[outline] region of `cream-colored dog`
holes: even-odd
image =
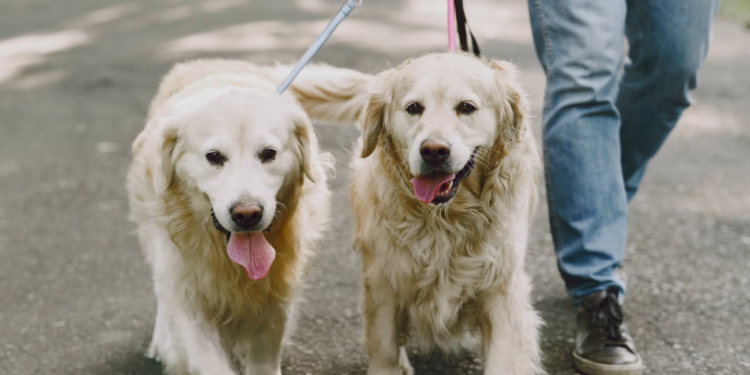
[[[361,156],[353,161],[354,175],[350,196],[356,222],[354,245],[362,254],[366,343],[369,360],[369,375],[392,375],[413,373],[403,346],[410,335],[449,352],[468,345],[483,354],[485,375],[529,375],[542,372],[536,333],[541,321],[530,303],[530,281],[524,272],[524,258],[530,221],[535,211],[537,196],[535,177],[539,163],[537,151],[526,117],[526,103],[515,77],[515,69],[510,63],[494,61],[489,63],[463,54],[448,53],[427,55],[380,74],[360,122],[363,134],[359,141]]]
[[[131,208],[137,222],[140,245],[152,270],[158,310],[149,355],[162,361],[168,374],[214,375],[243,374],[280,374],[280,352],[284,334],[292,320],[294,295],[299,287],[306,259],[328,220],[329,200],[326,173],[332,166],[332,156],[319,150],[317,138],[305,112],[292,95],[319,118],[352,122],[367,97],[359,91],[371,78],[359,73],[327,67],[308,67],[285,96],[275,94],[276,85],[291,67],[257,67],[244,62],[213,60],[178,65],[165,77],[151,107],[147,125],[133,144],[134,161],[127,177]]]

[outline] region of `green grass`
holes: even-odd
[[[750,28],[750,0],[722,0],[721,5],[720,13],[725,17],[739,20],[744,22],[747,27]]]

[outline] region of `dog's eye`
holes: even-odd
[[[410,104],[409,104],[406,109],[407,113],[414,115],[420,115],[424,112],[424,107],[420,104],[415,102]]]
[[[226,157],[219,152],[214,150],[215,151],[211,151],[206,154],[206,158],[209,163],[216,166],[221,166],[227,161]]]
[[[461,102],[457,107],[456,109],[459,114],[470,114],[477,110],[476,106],[473,104],[469,102]]]
[[[265,148],[260,154],[260,158],[263,162],[267,162],[275,159],[277,153],[275,149],[269,148]]]

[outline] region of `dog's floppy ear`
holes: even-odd
[[[313,164],[312,155],[317,146],[317,141],[312,124],[305,114],[301,111],[294,116],[294,121],[295,125],[294,130],[294,135],[296,139],[297,153],[299,159],[300,167],[303,173],[314,183],[319,180],[320,176],[318,171]]]
[[[362,133],[362,146],[361,157],[366,158],[373,153],[377,146],[384,125],[388,91],[388,81],[392,74],[389,70],[379,74],[376,78],[377,82],[375,84],[360,118],[360,125]]]
[[[363,140],[361,158],[367,158],[375,150],[382,133],[385,129],[386,115],[386,106],[392,95],[391,90],[391,80],[397,71],[408,65],[410,61],[408,61],[395,68],[382,72],[377,75],[367,104],[360,117],[360,125]]]
[[[498,121],[497,134],[500,142],[507,145],[521,141],[521,135],[524,130],[528,107],[525,96],[516,78],[517,74],[517,69],[511,62],[493,60],[490,65],[494,72],[496,87],[494,98]]]
[[[377,145],[380,135],[384,126],[384,119],[386,102],[382,95],[372,94],[366,106],[360,121],[363,142],[362,146],[361,157],[366,158],[373,153]]]
[[[157,168],[160,173],[156,173],[154,179],[156,190],[161,191],[167,190],[175,181],[175,161],[178,152],[177,148],[179,137],[179,128],[173,118],[162,117],[153,119],[160,122],[157,125],[157,130],[160,134],[159,147],[159,160],[160,166]]]

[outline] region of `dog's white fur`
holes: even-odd
[[[177,65],[164,79],[152,103],[146,127],[133,144],[134,159],[128,175],[131,210],[137,220],[140,245],[152,272],[157,303],[157,315],[149,355],[162,361],[168,374],[229,375],[241,371],[246,374],[280,374],[280,353],[283,337],[292,321],[295,290],[299,289],[307,258],[328,220],[330,194],[326,185],[326,172],[333,167],[331,156],[319,150],[316,135],[301,105],[323,119],[353,122],[367,97],[360,90],[372,77],[350,71],[318,66],[309,67],[283,97],[274,93],[277,83],[290,71],[290,67],[258,67],[242,61],[206,60]],[[233,228],[229,208],[233,203],[249,199],[260,202],[266,207],[260,226],[268,229],[265,236],[276,251],[276,258],[267,276],[260,281],[250,281],[243,268],[229,260],[225,235],[215,229],[211,216],[212,209],[223,228]],[[207,162],[205,154],[212,149],[220,150],[229,160],[220,168]],[[278,151],[274,161],[263,163],[257,155],[269,145]]]
[[[350,196],[356,222],[354,245],[362,254],[366,343],[369,360],[369,375],[392,375],[413,373],[403,346],[410,335],[450,352],[465,347],[477,349],[484,357],[485,375],[528,375],[542,373],[536,332],[541,322],[530,301],[530,280],[523,271],[528,229],[537,204],[536,174],[539,162],[536,146],[527,121],[527,103],[515,77],[515,68],[508,62],[487,62],[462,54],[450,53],[427,55],[407,62],[378,76],[368,103],[360,119],[363,134],[359,141],[360,156],[353,161],[354,175]],[[427,138],[444,140],[451,144],[451,164],[457,171],[468,161],[473,150],[478,147],[475,170],[460,184],[457,196],[445,206],[426,204],[416,199],[409,181],[422,169],[418,148]],[[456,106],[463,101],[473,102],[479,108],[470,115],[456,113]],[[408,114],[404,108],[416,100],[426,108],[421,115]]]

